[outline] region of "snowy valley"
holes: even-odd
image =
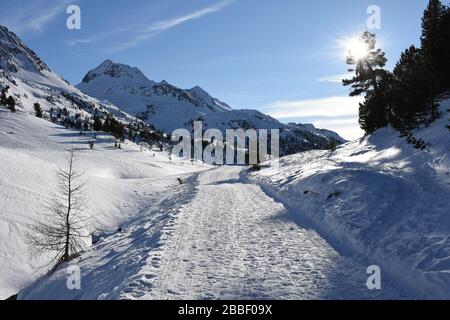
[[[219,129],[225,129],[227,124],[218,125],[218,121],[228,119],[236,125],[244,123],[250,128],[281,128],[281,123],[256,111],[234,111],[225,104],[211,97],[198,87],[187,91],[176,88],[164,82],[157,84],[145,78],[139,70],[107,61],[96,71],[88,73],[84,81],[95,79],[99,70],[107,77],[106,85],[118,77],[120,86],[109,88],[113,92],[122,92],[125,88],[142,87],[144,97],[151,91],[150,96],[157,95],[153,103],[161,103],[161,118],[145,122],[141,112],[147,109],[132,110],[123,105],[118,106],[102,98],[98,99],[84,93],[50,70],[46,64],[13,33],[0,25],[0,90],[15,101],[15,113],[8,110],[8,106],[0,106],[0,150],[1,154],[0,181],[1,214],[0,219],[1,236],[0,249],[2,275],[0,281],[0,298],[7,298],[47,272],[49,255],[37,256],[32,253],[26,240],[26,234],[46,210],[45,204],[54,196],[56,170],[66,165],[67,149],[74,148],[80,160],[79,166],[86,172],[88,203],[84,214],[88,217],[86,234],[112,236],[125,224],[137,223],[140,227],[144,224],[149,234],[155,233],[155,244],[167,221],[173,221],[175,212],[167,211],[165,207],[158,208],[159,202],[170,201],[175,206],[181,206],[183,190],[178,183],[195,172],[209,170],[209,166],[171,157],[163,133],[154,131],[153,121],[159,121],[162,130],[186,126],[176,121],[192,122],[202,116],[219,113],[228,115],[222,118],[214,118]],[[294,140],[291,151],[315,148],[328,147],[332,139],[341,144],[344,140],[333,132],[318,130],[311,126],[294,125],[296,129],[286,135]],[[111,136],[109,132],[94,131],[97,119],[104,122],[112,119],[123,126],[122,136]],[[42,112],[41,118],[35,117],[37,104]],[[134,277],[137,270],[132,269],[127,276]],[[185,117],[172,117],[174,110]],[[147,222],[140,220],[140,216],[146,216]],[[90,246],[90,238],[86,244],[86,251]],[[145,140],[145,134],[150,135],[151,139]]]
[[[174,185],[174,176],[170,176],[164,190],[154,179],[133,179],[126,182],[128,186],[139,187],[139,194],[133,194],[129,188],[115,199],[122,199],[122,209],[111,206],[115,219],[124,219],[120,213],[132,193],[136,203],[125,212],[140,212],[129,216],[121,232],[111,232],[67,266],[50,275],[45,276],[21,292],[19,298],[26,299],[343,299],[387,299],[422,298],[447,299],[450,285],[448,273],[449,242],[448,197],[450,193],[449,137],[443,140],[447,130],[449,100],[444,100],[441,109],[447,116],[430,127],[419,130],[415,134],[433,144],[430,150],[424,153],[412,147],[394,131],[387,129],[373,136],[346,144],[333,151],[312,151],[282,158],[278,167],[266,162],[260,172],[249,171],[244,167],[203,168],[186,164],[176,174],[186,174],[185,185]],[[379,264],[383,273],[383,291],[369,291],[366,286],[366,267]],[[66,284],[68,266],[80,266],[83,280],[83,290],[68,290]],[[142,187],[151,181],[146,197],[142,197]],[[118,187],[123,181],[113,180]]]
[[[450,221],[448,200],[450,196],[450,99],[448,94],[439,96],[437,121],[415,128],[407,138],[388,126],[358,140],[347,142],[336,133],[307,124],[285,124],[256,110],[236,110],[199,87],[181,89],[168,83],[151,81],[137,68],[107,60],[86,75],[80,84],[73,86],[54,72],[12,32],[0,25],[0,92],[14,100],[14,107],[7,103],[0,108],[0,298],[73,300],[160,299],[166,300],[193,299],[213,300],[232,299],[450,299]],[[82,251],[53,270],[48,264],[51,254],[33,255],[26,237],[54,195],[57,169],[67,165],[68,148],[76,152],[78,167],[84,172],[86,197],[84,210],[86,239]],[[281,158],[252,166],[215,166],[172,155],[168,137],[173,130],[183,128],[190,130],[196,120],[202,120],[205,128],[230,129],[280,129]],[[376,265],[381,269],[382,290],[371,290],[367,287],[368,267]],[[73,266],[80,271],[81,288],[73,290],[67,286],[68,272]]]

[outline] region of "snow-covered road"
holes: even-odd
[[[182,206],[174,224],[169,227],[168,234],[161,249],[152,259],[147,271],[153,275],[147,292],[132,293],[146,299],[282,299],[377,298],[396,296],[395,291],[387,287],[378,292],[370,291],[365,286],[367,265],[360,264],[350,258],[343,257],[312,229],[295,221],[294,216],[282,205],[266,195],[259,186],[242,182],[240,178],[242,168],[234,167],[223,167],[201,173],[198,177],[196,194],[191,201]]]
[[[67,273],[64,267],[48,277],[44,277],[21,292],[20,299],[286,299],[357,299],[402,298],[383,275],[381,291],[369,291],[366,286],[368,264],[340,254],[307,223],[297,220],[302,214],[291,212],[263,192],[259,185],[247,182],[245,168],[239,167],[222,167],[194,174],[185,180],[183,185],[174,185],[165,191],[154,195],[154,199],[132,220],[123,226],[122,232],[112,234],[71,263],[81,269],[82,287],[80,291],[67,290]]]

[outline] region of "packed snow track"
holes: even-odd
[[[209,300],[238,299],[384,299],[401,297],[384,276],[382,290],[371,291],[366,287],[368,263],[363,263],[354,258],[344,256],[337,251],[308,224],[298,219],[299,214],[290,211],[270,197],[257,184],[247,183],[245,167],[221,167],[191,175],[182,185],[173,186],[166,191],[156,194],[153,200],[131,221],[123,226],[123,231],[109,236],[72,263],[81,269],[82,291],[71,291],[66,288],[67,274],[65,267],[50,275],[42,278],[21,292],[18,299],[160,299],[164,300],[193,299]]]
[[[132,292],[137,297],[147,299],[322,299],[383,298],[382,293],[395,296],[395,290],[388,288],[380,292],[369,291],[366,286],[367,274],[367,267],[339,254],[311,228],[300,225],[286,208],[266,195],[259,186],[245,183],[240,179],[242,168],[236,167],[223,167],[201,173],[197,180],[197,191],[193,200],[182,207],[180,213],[160,256],[154,258],[155,263],[149,266],[149,272],[155,275],[152,282],[151,289],[147,292]]]

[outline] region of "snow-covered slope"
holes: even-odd
[[[282,158],[279,167],[270,167],[252,175],[251,179],[260,185],[271,195],[302,216],[307,216],[329,241],[342,250],[364,257],[369,265],[375,264],[381,266],[384,275],[390,275],[400,281],[419,297],[432,298],[450,298],[450,133],[448,128],[450,117],[450,98],[441,103],[442,118],[429,127],[416,130],[413,134],[416,139],[422,139],[432,146],[424,151],[417,150],[396,132],[388,128],[380,130],[372,136],[343,145],[335,151],[313,151]]]
[[[39,103],[43,110],[48,112],[51,109],[55,110],[54,115],[60,110],[66,109],[69,113],[69,117],[74,118],[76,114],[81,119],[85,120],[92,119],[94,114],[106,116],[108,114],[125,123],[129,123],[139,121],[136,118],[127,114],[114,105],[108,102],[102,102],[83,93],[61,77],[50,70],[48,66],[29,48],[12,32],[0,25],[0,90],[4,88],[9,87],[7,95],[11,95],[15,98],[18,110],[29,113],[34,113],[33,107],[35,103]],[[79,102],[76,104],[72,103],[75,100]]]
[[[147,121],[159,129],[169,133],[178,128],[192,128],[193,121],[202,120],[206,128],[214,128],[222,130],[237,128],[251,129],[281,129],[281,154],[288,154],[313,149],[327,149],[332,143],[332,138],[338,144],[345,142],[338,134],[325,130],[318,130],[311,125],[283,124],[277,120],[254,110],[234,110],[226,104],[215,98],[211,97],[208,93],[198,86],[188,90],[180,89],[166,82],[155,83],[144,76],[142,72],[135,68],[107,60],[95,69],[89,72],[77,87],[87,94],[106,101],[110,101],[124,110]]]
[[[49,72],[50,70],[46,64],[30,49],[26,47],[18,37],[6,28],[0,25],[0,69],[3,69],[13,73],[17,73],[23,70],[29,71],[37,73],[46,71]]]
[[[122,151],[114,148],[114,138],[106,134],[98,133],[94,150],[89,150],[88,141],[95,139],[90,134],[80,137],[78,131],[71,130],[22,112],[12,113],[0,106],[0,273],[0,299],[5,298],[17,292],[45,272],[46,268],[39,269],[48,263],[48,256],[32,256],[25,241],[25,234],[34,220],[45,210],[43,202],[50,200],[55,183],[55,174],[58,167],[66,168],[68,155],[66,150],[73,144],[77,151],[79,160],[78,167],[86,171],[87,187],[86,192],[88,196],[85,214],[89,219],[86,224],[86,232],[91,233],[97,231],[101,233],[113,232],[125,221],[137,215],[143,208],[154,205],[155,197],[159,194],[169,193],[179,183],[176,179],[205,168],[200,165],[194,165],[174,159],[170,160],[167,154],[144,149],[142,153],[139,146],[127,142],[122,145]]]

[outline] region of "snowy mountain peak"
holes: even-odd
[[[183,127],[191,120],[209,114],[231,111],[231,107],[210,95],[204,90],[198,86],[187,90],[179,88],[165,81],[157,82],[148,79],[139,69],[107,60],[88,73],[77,87],[87,94],[113,103],[125,110],[150,122],[160,129],[169,132],[177,128]],[[174,114],[178,115],[174,119]]]
[[[206,99],[206,100],[209,99],[213,98],[208,94],[210,93],[207,92],[199,86],[196,86],[188,90],[191,94],[199,98]]]
[[[23,44],[23,42],[12,32],[0,24],[0,69],[13,73],[17,73],[21,70],[24,70],[34,72],[51,71],[48,67],[33,51]]]
[[[195,93],[204,94],[209,94],[199,86],[196,86],[192,88],[188,91]]]
[[[96,68],[92,70],[87,73],[82,82],[84,83],[88,83],[95,79],[100,77],[104,77],[112,79],[122,79],[122,81],[132,81],[136,84],[140,84],[144,86],[152,85],[152,83],[138,68],[129,66],[124,64],[116,63],[108,59],[101,64]]]
[[[108,59],[104,61],[100,66],[109,66],[114,64],[114,62],[112,60]]]

